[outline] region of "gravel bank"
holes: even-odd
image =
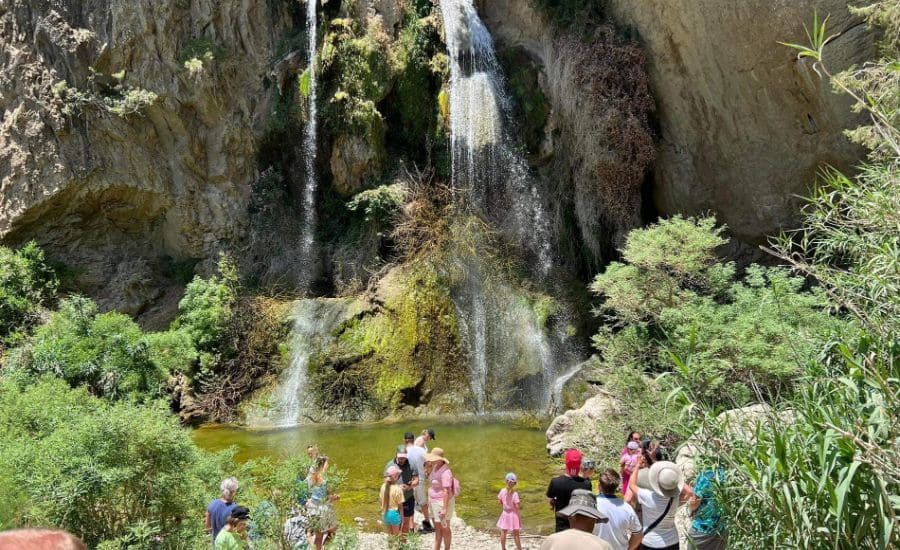
[[[453,536],[451,549],[466,550],[500,549],[499,533],[491,533],[480,531],[467,525],[460,518],[454,518],[452,525]],[[388,550],[388,536],[383,533],[363,533],[360,537],[360,543],[359,550]],[[522,541],[523,550],[538,550],[544,537],[533,536],[523,536]],[[434,543],[434,534],[420,535],[420,549],[425,550],[432,550]],[[515,550],[515,545],[510,535],[507,541],[507,550]]]

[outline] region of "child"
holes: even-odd
[[[403,491],[396,483],[401,473],[401,469],[394,464],[388,468],[380,493],[382,516],[383,522],[387,531],[391,535],[397,536],[400,534],[401,518],[401,509],[404,499]]]
[[[622,488],[628,488],[627,482],[637,466],[637,461],[640,456],[640,445],[634,441],[629,441],[626,447],[627,453],[622,455],[620,462],[622,469]]]
[[[513,536],[517,550],[522,550],[520,535],[521,524],[519,512],[520,504],[519,496],[515,489],[517,478],[514,473],[508,473],[505,478],[506,482],[506,487],[499,492],[498,499],[503,510],[496,526],[501,530],[501,544],[502,550],[506,550],[506,541],[507,531],[512,531]]]

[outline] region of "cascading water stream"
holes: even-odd
[[[303,206],[304,218],[302,232],[302,256],[308,263],[313,253],[317,220],[316,215],[316,200],[318,181],[316,171],[317,145],[317,104],[316,100],[317,86],[316,72],[317,54],[317,0],[307,0],[307,14],[306,29],[308,36],[308,65],[306,71],[306,82],[307,118],[303,138],[303,151],[305,175],[305,183],[303,197]]]
[[[504,90],[504,82],[491,35],[480,18],[472,0],[440,0],[450,61],[450,118],[452,183],[466,206],[473,207],[494,220],[519,243],[525,243],[537,259],[537,276],[546,277],[553,266],[552,247],[548,220],[536,186],[523,156],[518,153],[503,124],[511,112],[510,101]]]
[[[503,125],[510,112],[510,102],[504,91],[502,72],[494,48],[492,37],[480,18],[472,0],[440,0],[450,61],[450,116],[452,184],[463,210],[472,210],[495,223],[513,242],[524,243],[536,260],[536,275],[543,280],[548,276],[553,265],[552,250],[548,220],[535,183],[522,155],[517,152]],[[492,383],[502,383],[502,377],[490,372],[492,368],[501,371],[507,367],[503,362],[520,361],[514,355],[529,354],[540,363],[541,394],[534,406],[543,406],[552,398],[549,389],[556,375],[555,357],[542,327],[527,319],[520,305],[492,296],[498,289],[486,291],[480,267],[469,262],[463,262],[468,277],[455,299],[471,361],[471,384],[479,413],[485,410]]]

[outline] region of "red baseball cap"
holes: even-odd
[[[573,476],[578,475],[581,466],[582,458],[582,454],[576,449],[570,449],[566,451],[565,456],[566,473]]]

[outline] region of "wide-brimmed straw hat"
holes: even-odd
[[[661,461],[653,464],[649,471],[649,484],[654,492],[670,498],[678,496],[681,492],[685,484],[683,478],[681,470],[675,463],[668,461]]]
[[[565,507],[558,511],[556,515],[562,518],[568,518],[574,515],[579,515],[593,519],[599,522],[604,522],[608,521],[608,517],[598,510],[595,496],[590,491],[583,489],[577,489],[572,492],[569,504]]]
[[[424,456],[424,463],[439,461],[443,461],[449,465],[449,461],[444,456],[444,452],[442,448],[436,447]]]

